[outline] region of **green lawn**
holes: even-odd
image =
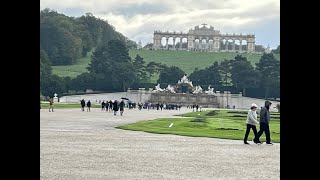
[[[184,115],[185,118],[165,118],[146,121],[141,121],[136,123],[124,125],[117,127],[118,128],[127,130],[142,131],[153,133],[164,134],[171,134],[187,136],[200,137],[210,137],[226,139],[233,139],[242,140],[244,136],[246,128],[246,123],[245,125],[246,117],[232,117],[235,115],[244,115],[240,113],[228,113],[228,111],[222,110],[216,110],[217,114],[213,115],[205,116],[209,111],[197,113],[188,113]],[[271,117],[270,125],[270,129],[272,142],[280,142],[280,118]],[[207,120],[207,122],[190,122],[190,121],[198,118]],[[248,139],[250,140],[254,138],[252,130]],[[263,134],[260,140],[265,142],[265,135]],[[168,128],[171,123],[174,123],[172,127]],[[280,115],[275,113],[274,116]],[[256,128],[259,130],[259,127]]]
[[[74,65],[60,66],[52,66],[52,73],[57,75],[61,77],[65,77],[70,76],[68,77],[74,78],[84,72],[87,72],[86,66],[87,67],[90,61],[92,52],[89,52],[87,56],[80,59],[79,59],[78,63]]]
[[[146,62],[147,63],[152,61],[156,62],[160,62],[165,64],[170,65],[178,66],[188,74],[192,73],[196,67],[197,68],[202,69],[211,65],[216,61],[220,62],[226,59],[232,59],[238,54],[234,52],[202,52],[186,51],[158,50],[132,49],[128,52],[133,59],[138,53],[142,57],[143,57]],[[257,63],[262,55],[263,54],[257,54],[241,53],[241,55],[245,57],[255,66],[255,63]],[[276,53],[275,57],[280,60],[280,56]]]
[[[209,66],[216,61],[220,62],[226,59],[232,59],[238,54],[234,52],[214,52],[216,53],[208,52],[204,52],[182,51],[160,50],[130,49],[129,52],[130,57],[134,58],[138,54],[143,57],[146,63],[151,62],[151,61],[165,63],[163,64],[178,66],[188,74],[190,74],[197,67],[201,69]],[[87,71],[86,67],[87,67],[90,61],[92,52],[85,57],[80,59],[78,63],[74,65],[64,66],[52,66],[53,70],[53,73],[59,76],[64,77],[69,76],[73,78],[82,73]],[[255,63],[257,63],[262,55],[263,54],[256,54],[242,53],[241,55],[246,57],[255,67]],[[279,54],[275,54],[275,57],[280,60]],[[155,81],[158,77],[153,77],[151,81]]]
[[[80,101],[79,104],[64,104],[54,103],[54,108],[60,109],[71,108],[81,108]],[[49,108],[49,104],[47,103],[42,103],[41,106],[42,109],[47,109]],[[101,105],[92,104],[92,107],[90,108],[101,108]]]

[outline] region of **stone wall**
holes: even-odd
[[[90,94],[67,96],[61,97],[60,100],[61,103],[79,103],[81,99],[89,100],[93,103],[97,103],[101,100],[119,100],[123,97],[128,98],[134,102],[148,102],[146,101],[155,102],[180,103],[184,106],[192,104],[197,103],[203,106],[213,107],[226,108],[228,104],[231,109],[234,105],[236,109],[249,109],[251,104],[254,103],[260,107],[264,106],[265,99],[260,99],[247,97],[243,97],[241,93],[239,94],[232,94],[228,91],[220,92],[216,91],[215,95],[201,94],[182,94],[160,93],[152,92],[152,88],[148,89],[141,88],[138,90],[130,90],[130,89],[126,92],[107,93],[97,94]],[[272,101],[272,105],[269,111],[277,111],[276,105],[281,103],[280,102]]]

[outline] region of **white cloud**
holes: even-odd
[[[183,0],[185,1],[170,0],[117,0],[40,0],[40,9],[49,8],[68,15],[70,9],[76,9],[82,12],[90,12],[98,17],[106,20],[110,23],[120,32],[131,39],[137,41],[142,40],[144,45],[148,42],[152,42],[153,30],[173,30],[186,32],[191,28],[204,22],[215,27],[215,29],[220,30],[225,33],[253,33],[258,34],[258,32],[253,32],[249,30],[257,29],[264,24],[276,20],[280,21],[280,0],[266,0],[262,1],[252,0]]]

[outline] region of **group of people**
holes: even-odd
[[[189,105],[187,106],[188,110],[189,108],[193,110],[193,113],[196,109],[196,112],[200,111],[201,113],[202,109],[202,106],[197,104],[192,104],[194,105]]]
[[[125,104],[124,100],[120,101],[120,102],[116,100],[112,102],[111,100],[109,101],[105,101],[107,102],[102,101],[101,106],[101,110],[104,110],[108,112],[112,112],[113,110],[114,115],[117,115],[117,113],[120,109],[120,114],[122,117],[124,110]],[[90,99],[86,104],[84,99],[82,99],[80,103],[81,105],[81,109],[83,112],[86,105],[87,107],[87,112],[90,112],[91,104]]]
[[[244,144],[249,144],[247,141],[249,133],[250,133],[250,129],[252,129],[254,133],[255,138],[253,140],[254,143],[258,144],[262,144],[262,143],[259,139],[263,133],[264,132],[265,132],[266,138],[266,144],[269,145],[273,145],[271,141],[270,134],[269,124],[270,120],[270,114],[269,109],[272,103],[271,102],[267,100],[266,102],[265,100],[265,106],[261,108],[260,113],[260,123],[258,122],[257,118],[257,114],[256,111],[258,106],[257,105],[253,103],[251,106],[250,110],[248,111],[246,123],[246,132],[244,138]],[[259,124],[260,124],[260,129],[258,133],[255,125]]]
[[[180,110],[182,106],[181,104],[165,103],[160,103],[144,102],[145,103],[140,102],[139,104],[138,102],[138,106],[139,110],[144,109],[148,109],[148,110],[152,109],[161,110]]]

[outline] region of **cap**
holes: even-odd
[[[257,108],[258,107],[254,102],[253,104],[252,102],[251,107],[256,107]]]

